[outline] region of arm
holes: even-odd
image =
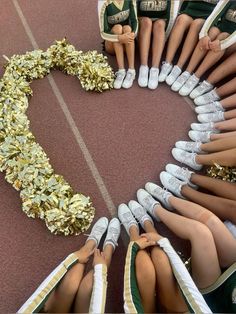
[[[100,33],[101,37],[105,40],[113,42],[118,42],[119,40],[118,35],[112,34],[110,28],[108,24],[107,14],[107,10],[106,9],[107,5],[106,0],[98,0],[98,14]]]
[[[138,26],[137,9],[137,4],[136,0],[130,0],[130,20],[131,24],[132,32],[134,32],[136,38],[138,31]]]
[[[230,4],[230,0],[220,0],[218,4],[217,4],[215,8],[205,22],[199,34],[199,39],[204,38],[202,37],[208,36],[208,32],[211,27],[220,19],[227,9]]]
[[[180,1],[178,0],[174,0],[176,1],[171,1],[170,7],[169,18],[168,25],[166,31],[166,39],[167,39],[171,31],[174,24],[180,8]]]

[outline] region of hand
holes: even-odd
[[[211,50],[216,53],[221,51],[221,49],[220,40],[217,39],[209,43],[210,50]]]
[[[100,264],[102,264],[106,265],[106,260],[105,256],[103,252],[99,252],[101,251],[99,249],[95,249],[94,253],[93,266]]]
[[[88,248],[85,246],[83,247],[79,250],[74,253],[78,258],[79,259],[79,263],[84,264],[88,262],[90,256],[93,254],[94,250],[92,250]]]
[[[206,36],[204,37],[199,40],[199,46],[200,50],[201,50],[205,51],[210,49],[209,45],[210,41],[210,37],[208,36]]]
[[[145,237],[142,237],[134,242],[137,244],[139,244],[137,245],[141,248],[139,249],[144,249],[150,246],[152,246],[156,245],[156,242],[155,241],[151,241],[149,240]]]
[[[145,233],[141,235],[141,237],[146,239],[146,240],[150,242],[155,242],[153,243],[157,244],[155,243],[163,237],[158,234],[159,233],[153,232],[148,232],[150,233]]]
[[[133,42],[134,40],[134,33],[124,33],[126,34],[119,35],[118,38],[120,43],[123,44],[129,44]]]

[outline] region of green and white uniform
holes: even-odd
[[[57,266],[54,270],[41,284],[33,294],[22,306],[16,313],[38,313],[43,310],[45,304],[49,296],[55,289],[60,283],[63,278],[72,266],[78,263],[78,257],[74,254],[70,254],[66,259]],[[99,264],[94,266],[94,278],[93,289],[90,304],[89,313],[104,313],[105,309],[106,298],[107,284],[107,269],[106,265]]]
[[[187,304],[191,312],[200,313],[213,313],[209,307],[193,281],[188,271],[180,258],[171,245],[167,238],[161,238],[157,243],[164,251],[168,257],[175,277],[184,297]],[[131,242],[129,245],[126,257],[125,271],[124,278],[124,307],[125,313],[144,313],[144,309],[143,309],[137,283],[135,269],[135,259],[138,252],[140,248],[135,242]]]
[[[208,18],[204,24],[200,32],[199,36],[200,40],[203,37],[208,35],[208,32],[210,28],[214,26],[218,28],[222,32],[226,32],[230,34],[230,36],[220,42],[221,46],[222,51],[223,50],[229,47],[235,43],[236,43],[236,1],[232,0],[221,0],[217,5],[210,16]]]
[[[185,14],[193,18],[194,19],[200,18],[205,19],[209,18],[208,17],[212,12],[219,1],[220,0],[209,0],[195,1],[187,0],[182,3],[181,8],[179,14]]]
[[[173,0],[138,0],[137,2],[138,12],[138,16],[141,17],[148,17],[153,21],[160,19],[162,19],[166,20],[167,24],[166,25],[166,36],[167,38],[173,26],[179,10],[180,2],[179,0],[171,1]]]
[[[113,0],[98,0],[98,10],[99,24],[101,37],[105,40],[113,42],[118,42],[118,35],[113,34],[111,30],[114,25],[119,24],[123,26],[125,25],[129,25],[136,36],[138,29],[137,10],[136,1],[134,0],[124,0],[120,2]]]

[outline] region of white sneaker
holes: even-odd
[[[223,121],[225,120],[224,116],[224,112],[222,111],[216,111],[218,112],[211,113],[199,114],[197,117],[198,121],[202,123],[209,122],[216,122]]]
[[[114,89],[120,89],[122,85],[124,79],[126,75],[126,70],[124,69],[119,69],[115,74],[116,77],[114,83]]]
[[[145,188],[147,191],[149,193],[161,202],[165,208],[167,208],[171,210],[173,210],[173,209],[169,203],[168,199],[169,199],[170,196],[172,196],[172,194],[166,190],[155,184],[151,182],[147,182],[149,183],[146,183]]]
[[[220,131],[215,129],[214,124],[214,122],[210,122],[208,123],[192,123],[191,125],[191,129],[195,131],[202,131],[200,132],[209,131],[214,131],[216,133],[220,133]]]
[[[147,87],[148,83],[149,67],[144,65],[141,65],[139,69],[138,85],[141,87]]]
[[[187,71],[184,71],[176,80],[172,85],[171,88],[172,90],[177,92],[177,91],[181,90],[180,89],[186,82],[189,78],[191,74]]]
[[[159,69],[154,67],[151,67],[149,75],[148,88],[153,90],[157,88],[158,87],[158,83]]]
[[[174,83],[181,73],[182,71],[182,69],[176,65],[175,65],[172,70],[170,74],[168,75],[166,79],[166,83],[170,86]]]
[[[161,69],[161,71],[159,77],[159,82],[163,82],[165,81],[167,76],[171,71],[173,66],[169,63],[165,62],[163,62]]]
[[[155,214],[154,209],[156,206],[160,206],[160,203],[153,198],[147,191],[143,189],[139,189],[137,192],[137,198],[139,203],[158,221],[160,221],[159,217]]]
[[[103,248],[104,250],[104,248],[107,244],[111,244],[115,251],[116,246],[118,246],[118,242],[117,244],[120,234],[120,222],[117,218],[113,218],[110,222],[108,226],[106,238],[105,237]]]
[[[205,143],[210,142],[211,140],[210,138],[211,134],[215,134],[215,132],[211,131],[195,131],[191,130],[193,131],[189,131],[188,135],[193,141]]]
[[[139,231],[138,223],[137,225],[137,223],[129,208],[126,204],[120,204],[118,207],[118,216],[120,221],[123,225],[126,230],[126,231],[129,236],[129,230],[131,226],[136,226]]]
[[[97,220],[95,224],[94,224],[86,242],[90,240],[94,240],[96,242],[96,246],[97,248],[103,235],[106,231],[108,226],[108,219],[105,217],[101,217],[101,218]]]
[[[205,94],[195,98],[194,101],[195,104],[199,106],[200,105],[204,105],[209,103],[215,101],[219,100],[220,98],[217,94],[215,89]]]
[[[170,191],[177,196],[181,198],[184,198],[181,193],[182,186],[187,184],[184,182],[179,180],[170,174],[164,171],[163,170],[160,174],[160,180],[162,184],[166,189]]]
[[[179,94],[182,96],[188,96],[197,85],[199,82],[199,78],[197,78],[194,74],[192,75],[191,75],[184,85],[183,85],[179,91]]]
[[[181,141],[177,141],[175,144],[175,147],[189,152],[202,153],[203,153],[203,152],[200,147],[202,143],[200,142]]]
[[[215,102],[208,103],[208,104],[195,107],[195,112],[199,114],[206,113],[210,113],[220,111],[225,111],[225,110],[219,101],[213,101]]]
[[[133,200],[129,201],[128,205],[131,211],[134,216],[140,223],[143,229],[144,229],[144,222],[146,221],[150,221],[153,225],[153,221],[152,219],[147,213],[145,209],[137,202]]]
[[[191,175],[195,173],[191,171],[188,168],[180,167],[174,164],[167,164],[165,168],[167,172],[175,177],[180,180],[184,182],[190,186],[191,187],[195,189],[198,187],[195,184],[191,183]]]
[[[190,98],[195,99],[195,98],[200,96],[204,94],[213,89],[213,85],[205,80],[203,82],[190,93]]]
[[[133,82],[135,79],[135,77],[136,73],[134,69],[128,69],[127,74],[126,72],[126,76],[122,84],[122,87],[126,89],[128,89],[132,87],[133,83]]]
[[[183,150],[177,148],[173,148],[172,150],[172,154],[175,159],[180,162],[185,164],[195,170],[200,170],[203,166],[197,163],[196,162],[195,157],[196,159],[196,153],[193,153],[187,152]],[[193,130],[192,132],[194,132]]]

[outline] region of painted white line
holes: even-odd
[[[99,172],[87,147],[72,116],[66,103],[54,79],[50,73],[47,77],[54,93],[69,125],[82,152],[88,166],[98,187],[106,205],[109,211],[112,216],[116,216],[116,208],[112,199]],[[26,32],[34,49],[39,49],[39,47],[32,32],[28,23],[21,9],[17,0],[12,0],[18,14]]]

